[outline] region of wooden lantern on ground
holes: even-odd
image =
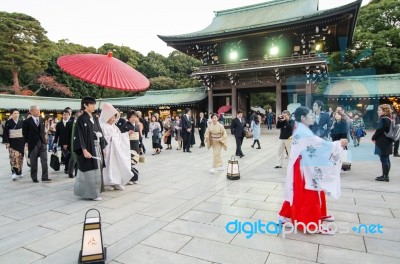
[[[235,156],[232,156],[230,160],[228,162],[227,174],[227,178],[230,180],[239,180],[240,178],[240,174],[238,161],[235,158]]]
[[[101,219],[100,212],[96,209],[90,209],[86,212],[85,217],[83,231],[81,250],[79,256],[78,264],[83,264],[105,264],[106,258],[106,249],[103,245],[102,233],[101,224]],[[88,213],[91,211],[97,211],[99,217],[88,217]]]

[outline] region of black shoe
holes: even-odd
[[[251,145],[252,148],[254,148],[254,145]]]
[[[276,166],[273,168],[277,169],[278,168],[283,168],[280,166]]]
[[[34,183],[38,183],[40,181],[36,180],[33,180]]]
[[[256,149],[261,149],[261,147],[257,147]]]
[[[185,152],[190,153],[192,152],[189,150]]]
[[[389,182],[389,177],[385,175],[378,177],[375,178],[376,181],[380,181]]]
[[[64,173],[67,174],[68,174],[68,170],[64,170]]]
[[[241,154],[243,155],[238,156],[241,158],[245,156],[246,155]]]
[[[74,175],[73,174],[69,174],[69,178],[74,178]]]
[[[49,179],[43,179],[42,182],[47,183],[49,183],[53,180]]]
[[[396,153],[392,156],[396,157],[400,157],[400,154],[398,153]]]

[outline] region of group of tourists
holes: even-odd
[[[138,181],[139,173],[138,165],[140,158],[146,151],[143,140],[150,133],[154,155],[160,154],[164,144],[167,150],[171,150],[173,137],[178,145],[177,149],[189,154],[195,143],[194,138],[195,122],[201,139],[200,148],[207,146],[213,153],[211,173],[224,171],[221,155],[222,149],[228,150],[228,133],[217,114],[209,114],[208,118],[201,112],[197,123],[188,107],[182,116],[172,117],[168,116],[162,121],[157,113],[151,116],[149,122],[143,118],[140,111],[129,111],[124,119],[120,115],[120,111],[107,103],[102,104],[100,117],[95,113],[96,103],[94,98],[86,97],[81,100],[81,109],[71,118],[72,111],[68,108],[64,110],[62,120],[56,123],[53,130],[51,122],[46,123],[40,115],[40,109],[37,105],[30,108],[30,116],[23,121],[19,119],[19,111],[15,109],[10,110],[10,118],[4,123],[3,140],[9,152],[12,180],[16,180],[22,176],[23,158],[27,147],[27,157],[30,162],[32,182],[38,183],[38,161],[40,157],[42,170],[41,181],[46,183],[51,182],[48,175],[47,153],[50,137],[46,137],[49,128],[53,133],[52,151],[61,150],[66,173],[71,177],[75,176],[74,193],[78,197],[100,201],[102,191],[124,190],[126,184],[134,184]],[[298,107],[293,114],[286,110],[277,117],[276,128],[280,130],[277,157],[276,169],[282,168],[284,156],[288,156],[288,163],[284,194],[285,200],[279,213],[281,223],[301,223],[300,230],[312,222],[316,231],[323,234],[332,234],[332,230],[323,225],[324,221],[334,221],[334,217],[327,213],[325,193],[337,199],[341,195],[340,176],[342,169],[342,154],[352,140],[354,147],[360,146],[361,138],[365,136],[365,126],[360,113],[346,113],[344,106],[338,106],[335,111],[323,111],[324,104],[320,101],[315,101],[312,109],[302,106]],[[379,156],[382,166],[382,174],[374,180],[388,182],[391,165],[390,155],[398,156],[398,144],[388,134],[400,120],[390,105],[384,104],[378,107],[378,126],[371,139],[375,146],[375,154]],[[245,156],[242,150],[243,139],[250,133],[253,140],[252,148],[261,149],[260,138],[262,118],[259,113],[253,113],[248,123],[243,117],[243,112],[239,109],[230,126],[230,133],[235,139],[237,156],[241,158]]]

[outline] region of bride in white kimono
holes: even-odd
[[[103,168],[103,175],[105,190],[114,190],[114,188],[118,190],[123,190],[125,189],[124,185],[128,183],[132,176],[131,167],[131,160],[129,136],[128,133],[121,133],[119,129],[116,125],[116,123],[119,119],[120,115],[118,111],[109,103],[103,103],[100,118],[100,125],[103,131],[104,137],[108,144],[104,150],[105,164],[105,168]]]

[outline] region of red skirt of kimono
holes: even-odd
[[[293,201],[292,205],[287,201],[284,202],[280,211],[279,214],[284,217],[291,218],[292,223],[303,223],[306,225],[309,223],[314,223],[319,224],[319,220],[327,216],[325,193],[322,191],[317,191],[309,190],[305,189],[305,180],[301,172],[300,168],[300,164],[301,156],[296,161],[294,165],[293,182]],[[301,231],[302,227],[300,224],[299,228]]]

